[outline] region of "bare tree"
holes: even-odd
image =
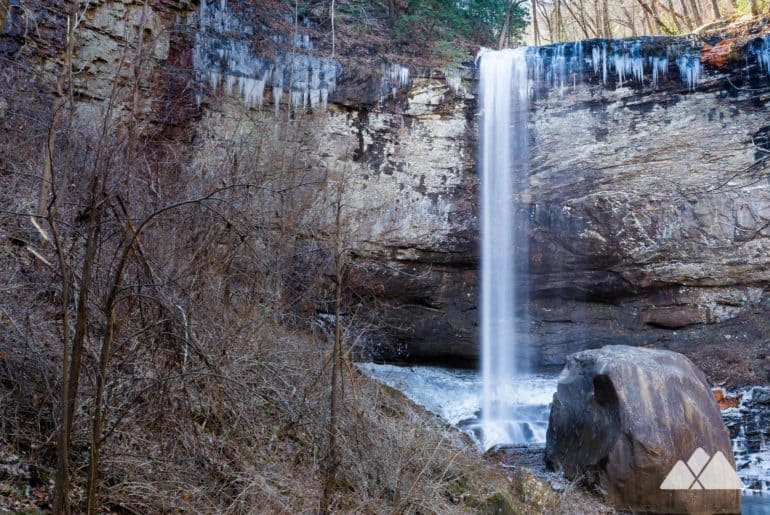
[[[534,43],[536,45],[540,45],[541,41],[540,29],[538,22],[538,9],[537,0],[531,0],[531,10],[533,31]]]
[[[711,5],[713,14],[713,18],[716,20],[720,19],[722,17],[719,6],[718,0],[711,0]]]
[[[611,25],[609,4],[609,0],[602,0],[602,9],[603,31],[603,36],[606,38],[612,38],[612,30]]]

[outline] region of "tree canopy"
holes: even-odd
[[[496,46],[500,40],[512,45],[520,42],[528,22],[528,12],[521,2],[514,0],[410,0],[408,4],[394,5],[395,11],[392,15],[394,35],[398,38],[421,39],[425,41],[434,40],[440,52],[442,45],[451,44],[455,39],[460,38],[485,46]]]

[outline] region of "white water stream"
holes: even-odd
[[[527,300],[526,292],[517,282],[515,256],[525,242],[517,241],[516,196],[523,192],[529,164],[529,134],[527,128],[529,109],[529,83],[526,48],[497,51],[485,51],[480,54],[481,158],[481,323],[482,363],[481,440],[485,449],[500,444],[527,443],[533,436],[527,431],[533,424],[518,408],[522,395],[517,377],[526,371],[527,328],[522,326],[526,316],[522,309]]]
[[[479,411],[482,405],[482,379],[478,371],[425,366],[397,366],[384,364],[362,363],[357,366],[369,376],[402,392],[412,401],[424,407],[470,435],[481,447]],[[553,374],[520,374],[516,380],[517,391],[527,392],[511,403],[511,412],[520,420],[525,433],[530,437],[524,444],[534,447],[544,446],[551,402],[557,386],[557,376]],[[766,490],[770,478],[770,449],[764,445],[759,449],[751,449],[746,446],[745,429],[741,428],[739,435],[732,439],[738,467],[738,473],[746,487],[742,500],[742,514],[747,515],[770,515],[770,491]],[[722,415],[737,414],[738,409],[726,410]]]
[[[478,371],[426,366],[398,366],[385,364],[361,363],[359,367],[363,372],[383,383],[402,392],[411,400],[438,415],[449,423],[462,429],[473,437],[481,445],[482,422],[479,416],[483,402],[483,381]],[[515,388],[523,394],[508,401],[507,409],[513,419],[518,420],[518,432],[524,436],[519,444],[544,445],[551,401],[556,390],[557,376],[548,374],[520,374],[516,379]]]

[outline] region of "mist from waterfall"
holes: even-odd
[[[482,386],[481,420],[484,447],[489,448],[495,445],[525,443],[531,439],[530,425],[524,420],[517,419],[515,405],[520,396],[516,389],[516,376],[526,371],[527,330],[522,326],[525,319],[522,309],[527,300],[527,291],[517,279],[516,255],[525,255],[526,238],[517,238],[522,220],[517,220],[515,205],[516,198],[523,190],[529,166],[529,136],[527,128],[529,105],[529,86],[526,48],[497,51],[484,51],[480,56],[481,156],[481,300]]]

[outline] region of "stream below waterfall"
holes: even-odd
[[[365,374],[403,393],[411,400],[467,433],[481,447],[479,414],[482,402],[482,375],[476,370],[423,366],[398,366],[385,364],[361,363],[359,367]],[[756,410],[745,402],[739,407],[726,410],[722,413],[731,432],[738,473],[746,487],[743,495],[742,514],[770,514],[770,438],[762,432],[767,430],[765,421],[770,419],[770,407],[763,411]],[[554,373],[538,374],[521,374],[515,380],[515,389],[520,393],[509,407],[516,419],[510,423],[517,429],[509,433],[522,435],[516,445],[538,449],[544,448],[551,400],[556,390],[558,374]],[[751,395],[744,394],[744,398],[751,399]]]

